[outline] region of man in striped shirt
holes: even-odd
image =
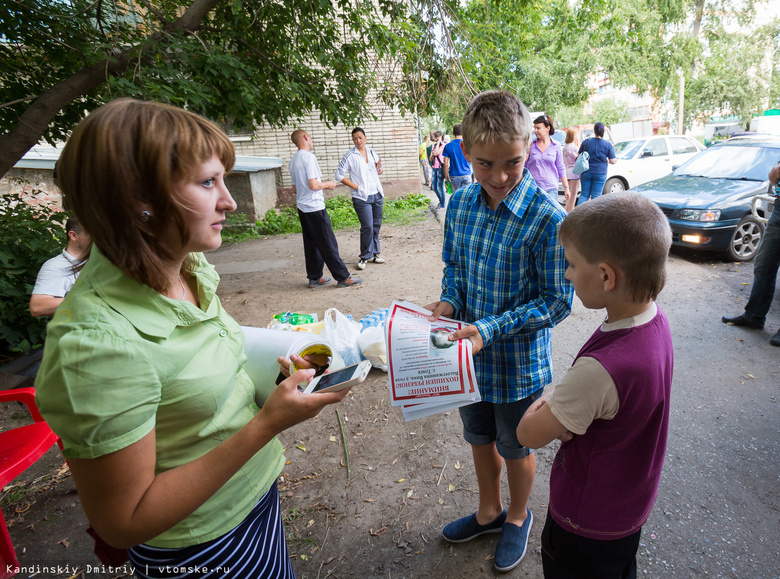
[[[565,213],[535,182],[524,166],[531,137],[530,117],[524,105],[512,93],[493,91],[480,94],[471,101],[463,122],[463,148],[477,182],[455,193],[447,209],[443,253],[445,265],[440,301],[427,307],[432,310],[431,322],[442,315],[461,319],[473,324],[453,334],[451,339],[471,339],[482,402],[460,408],[465,440],[471,444],[479,490],[478,512],[444,526],[443,537],[450,542],[464,542],[485,533],[501,533],[494,559],[496,569],[505,573],[518,565],[524,556],[533,517],[527,506],[535,475],[535,455],[517,441],[516,428],[524,413],[552,379],[550,329],[565,318],[571,310],[572,286],[565,278],[566,260],[556,237]],[[508,510],[504,510],[500,492],[502,463],[506,463],[511,501]]]

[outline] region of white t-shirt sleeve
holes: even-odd
[[[305,171],[307,183],[308,183],[308,180],[313,178],[319,180],[322,178],[322,174],[315,156],[313,155],[306,155],[305,160]]]
[[[610,420],[615,416],[619,408],[619,400],[617,390],[613,380],[602,364],[593,358],[584,356],[579,358],[566,374],[547,399],[547,404],[558,421],[570,431],[579,435],[585,434],[587,429],[594,420],[601,419]]]
[[[72,287],[78,275],[73,272],[73,265],[61,254],[45,262],[39,271],[32,294],[48,295],[55,297],[64,297]]]

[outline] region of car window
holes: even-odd
[[[589,138],[594,137],[595,134],[593,129],[581,129],[580,132],[580,143],[582,143],[585,139]]]
[[[644,156],[664,156],[668,155],[668,148],[665,139],[661,138],[652,139],[646,143],[647,144],[643,147],[642,154]],[[650,155],[646,155],[649,151]]]
[[[681,154],[694,153],[698,151],[698,150],[694,143],[684,137],[669,137],[671,147],[673,154]]]
[[[712,147],[701,152],[693,157],[677,169],[673,174],[678,175],[700,176],[710,178],[741,179],[757,181],[765,181],[770,170],[780,159],[780,149],[767,147],[723,145]]]
[[[621,159],[631,159],[641,147],[644,142],[643,140],[633,140],[629,141],[624,141],[617,143],[614,147],[616,158]]]

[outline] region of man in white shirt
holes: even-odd
[[[47,316],[52,316],[59,305],[74,284],[79,273],[77,266],[88,257],[91,246],[91,239],[74,216],[66,221],[66,231],[68,239],[68,245],[61,253],[45,262],[39,271],[32,294],[29,307],[32,316],[36,317]]]
[[[312,152],[314,147],[312,137],[303,130],[295,130],[290,137],[298,149],[291,159],[288,166],[296,196],[296,203],[303,236],[305,262],[309,289],[330,283],[331,279],[323,276],[323,266],[327,265],[329,270],[336,279],[338,287],[349,287],[360,284],[362,280],[352,277],[339,255],[338,246],[329,216],[325,208],[323,190],[333,190],[336,186],[335,181],[321,182],[322,174],[315,156]]]

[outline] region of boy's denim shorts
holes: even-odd
[[[512,460],[524,458],[530,455],[533,451],[521,445],[517,439],[516,430],[520,420],[532,403],[542,395],[544,389],[540,389],[531,395],[516,402],[500,404],[482,401],[458,408],[463,425],[463,436],[468,443],[474,445],[487,445],[495,442],[496,448],[500,456],[506,460]]]

